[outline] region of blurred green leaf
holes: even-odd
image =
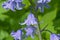
[[[0,20],[4,21],[5,18],[9,18],[8,17],[7,15],[4,15],[2,14],[8,11],[2,7],[2,5],[4,2],[5,1],[0,1]]]
[[[25,3],[25,8],[29,7],[30,5],[29,1],[27,0],[23,0],[24,5]]]
[[[8,16],[6,15],[2,15],[1,13],[0,18],[0,20],[4,21],[7,17],[8,19]]]
[[[8,33],[6,31],[0,30],[0,39],[4,39],[4,38],[8,37]]]
[[[54,29],[58,32],[56,33],[60,33],[60,19],[56,19],[54,22],[54,27],[55,25]]]
[[[47,13],[43,16],[38,16],[40,23],[40,27],[43,28],[47,25],[48,25],[46,28],[46,30],[50,30],[51,32],[56,33],[55,29],[54,31],[53,20],[55,19],[57,12],[56,14],[57,10],[56,8],[55,10],[54,10],[49,13]],[[49,32],[46,32],[45,30],[45,40],[49,40],[50,39],[49,36],[50,36]],[[41,22],[42,22],[42,23],[41,24]],[[44,34],[43,35],[44,37]]]
[[[34,35],[34,38],[28,37],[27,36],[26,40],[38,40],[38,36]]]
[[[12,40],[14,39],[10,36],[9,36],[4,40]]]
[[[56,8],[55,10],[50,12],[50,13],[45,14],[44,16],[39,18],[39,20],[41,20],[40,22],[43,21],[42,25],[41,23],[40,26],[42,28],[44,27],[51,22],[53,22],[54,18],[55,19],[57,12],[56,14],[57,10]],[[40,19],[40,18],[41,18],[42,19]]]

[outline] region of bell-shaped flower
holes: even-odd
[[[51,34],[50,36],[50,40],[59,40],[59,37],[55,34]]]
[[[9,1],[5,2],[2,4],[3,8],[8,9],[12,9],[10,10],[15,11],[15,9],[19,10],[24,9],[22,8],[26,5],[22,4],[22,0],[7,0]]]
[[[8,1],[9,2],[4,2],[2,5],[3,8],[8,9],[12,9],[10,10],[15,11],[16,5],[16,4],[13,0],[12,2]]]
[[[32,25],[37,24],[37,20],[36,19],[32,13],[30,13],[24,23],[21,23],[21,25],[25,25],[24,24],[28,25]]]
[[[17,32],[12,31],[11,34],[12,37],[16,40],[22,40],[22,34],[23,34],[22,30],[18,30]]]
[[[26,33],[26,37],[31,36],[31,38],[34,38],[34,36],[36,28],[34,27],[28,26],[30,27],[26,27],[25,29]]]
[[[39,9],[40,9],[41,12],[44,12],[44,7],[49,8],[51,7],[46,3],[48,3],[52,0],[38,0],[37,3],[36,10]]]

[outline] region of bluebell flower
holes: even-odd
[[[2,4],[3,8],[8,9],[12,9],[10,10],[15,11],[15,9],[20,10],[26,5],[22,4],[22,0],[7,0],[9,1],[5,2]]]
[[[46,3],[48,3],[52,0],[38,0],[37,3],[36,10],[39,8],[41,12],[44,12],[44,7],[49,8],[51,7]]]
[[[12,2],[10,1],[6,2],[5,1],[2,5],[3,8],[8,9],[12,9],[10,10],[15,11],[16,5],[16,4],[13,0]]]
[[[51,34],[50,36],[50,40],[59,40],[59,37],[55,34]]]
[[[11,34],[12,37],[16,40],[22,40],[22,34],[23,34],[22,30],[18,30],[17,32],[12,31]]]
[[[31,36],[31,38],[34,38],[34,36],[36,28],[31,26],[25,28],[26,33],[26,37]]]
[[[28,25],[32,25],[37,24],[37,20],[36,19],[32,13],[30,13],[24,23],[21,23],[21,25],[25,25],[24,24]]]

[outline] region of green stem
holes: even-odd
[[[39,40],[42,40],[42,36],[40,30],[40,25],[38,21],[37,28]],[[37,17],[37,19],[38,19],[38,18]]]
[[[29,1],[33,8],[30,10],[32,10],[32,14],[33,12],[35,16],[36,17],[38,22],[37,26],[38,38],[40,40],[42,40],[42,38],[40,30],[40,24],[38,18],[38,17],[37,13],[38,15],[37,11],[34,10],[36,5],[36,4],[31,1],[33,0],[29,0]],[[38,0],[34,0],[36,1]]]
[[[40,31],[39,26],[37,26],[37,31],[39,40],[42,40],[41,32]]]
[[[36,11],[34,14],[37,19],[38,24],[36,25],[37,27],[37,31],[39,40],[42,40],[41,30],[39,21],[38,16]]]

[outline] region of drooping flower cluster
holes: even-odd
[[[51,7],[46,3],[48,3],[52,0],[38,0],[37,3],[36,10],[39,9],[40,9],[40,12],[44,12],[44,7],[49,8]]]
[[[31,38],[34,38],[34,36],[36,28],[32,26],[29,26],[25,28],[26,33],[26,37],[31,36]]]
[[[24,23],[21,23],[21,25],[27,24],[25,25],[28,26],[22,29],[23,30],[27,33],[25,33],[25,37],[24,38],[31,36],[29,37],[34,38],[35,30],[36,32],[36,27],[34,27],[35,23],[36,25],[37,23],[36,19],[32,13],[31,14],[30,13]],[[20,30],[16,31],[18,32],[11,32],[11,36],[15,38],[13,39],[17,39],[15,40],[20,39],[21,40],[21,38],[24,32]]]
[[[34,27],[35,24],[37,24],[37,20],[34,16],[34,14],[30,13],[24,23],[21,23],[21,25],[27,24],[25,25],[28,27],[25,28],[26,32],[26,36],[29,37],[27,36],[31,36],[31,38],[34,38],[34,36],[33,36],[35,32],[33,32],[37,29]],[[34,26],[32,26],[32,25],[33,25]]]
[[[8,9],[12,9],[10,10],[15,11],[15,9],[20,10],[24,7],[24,4],[22,4],[22,0],[8,0],[8,1],[3,3],[2,6],[3,8]]]

